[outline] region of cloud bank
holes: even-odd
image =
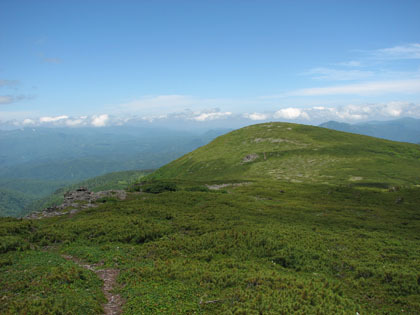
[[[163,115],[147,116],[131,116],[121,117],[108,114],[100,114],[88,116],[70,116],[66,115],[50,116],[45,116],[37,118],[27,118],[17,121],[13,121],[13,125],[17,127],[43,126],[50,127],[95,127],[97,128],[109,126],[134,125],[147,123],[152,124],[156,123],[165,125],[166,123],[187,128],[192,123],[196,125],[207,123],[212,124],[218,122],[224,121],[226,126],[230,124],[239,122],[243,125],[251,124],[256,122],[273,121],[285,121],[308,124],[318,124],[329,120],[333,120],[347,122],[359,122],[373,120],[387,120],[407,117],[420,118],[420,104],[407,102],[388,102],[386,103],[364,104],[351,104],[333,107],[329,106],[294,107],[285,107],[269,112],[235,113],[228,111],[222,111],[218,108],[199,111],[184,110]]]
[[[105,114],[101,114],[103,115],[93,116],[91,120],[91,125],[95,127],[102,127],[106,126],[109,120],[109,115]],[[73,119],[73,123],[75,122]]]
[[[301,122],[314,124],[330,120],[352,122],[374,120],[386,120],[404,117],[411,117],[420,118],[420,104],[411,103],[409,102],[387,102],[389,103],[367,104],[351,104],[343,106],[332,107],[328,106],[318,106],[302,108],[289,107],[280,109],[271,114],[264,113],[266,114],[252,113],[253,117],[257,118],[261,117],[263,119],[252,119],[255,120],[270,120],[270,119]],[[250,118],[250,114],[245,113],[242,117]]]
[[[414,59],[420,59],[420,43],[412,43],[404,45],[396,46],[388,48],[380,49],[371,52],[371,55],[375,58],[385,60],[391,60]]]

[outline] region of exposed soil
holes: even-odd
[[[251,184],[248,182],[243,182],[241,183],[232,183],[220,184],[206,185],[207,188],[211,190],[217,190],[228,187],[236,187]]]
[[[103,292],[108,302],[103,305],[104,311],[104,315],[116,315],[121,314],[124,302],[120,295],[112,292],[116,284],[116,280],[119,274],[119,269],[95,269],[98,267],[102,266],[102,263],[96,264],[90,264],[83,262],[79,259],[75,257],[68,255],[62,255],[62,257],[73,262],[82,267],[89,270],[94,272],[104,282],[103,287]]]

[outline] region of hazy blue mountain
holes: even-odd
[[[205,144],[217,136],[227,132],[227,130],[212,131],[212,133],[199,134],[161,129],[120,127],[112,127],[108,128],[86,128],[74,129],[66,128],[60,129],[56,128],[32,128],[9,131],[0,131],[0,178],[29,178],[47,180],[79,180],[115,171],[137,169],[149,169],[158,167],[195,148]]]
[[[28,128],[13,130],[0,130],[0,215],[5,215],[17,211],[40,198],[44,198],[52,193],[57,189],[66,185],[97,176],[113,172],[129,170],[155,169],[207,143],[216,137],[229,131],[224,129],[190,132],[160,128],[145,128],[121,126],[122,127],[92,128]]]
[[[320,127],[359,134],[365,135],[397,141],[416,143],[420,143],[420,119],[408,118],[402,118],[397,120],[385,121],[373,121],[355,124],[351,124],[334,121],[330,121],[319,125]]]

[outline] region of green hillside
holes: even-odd
[[[51,181],[34,179],[12,179],[0,178],[0,217],[5,216],[22,216],[31,211],[33,203],[38,201],[41,198],[48,198],[58,187],[62,187],[69,184],[67,182],[50,180]]]
[[[18,216],[22,214],[22,210],[27,208],[26,207],[34,200],[20,192],[6,189],[0,187],[0,216]],[[21,209],[21,211],[17,211],[17,209]]]
[[[123,126],[117,127],[93,128],[25,128],[6,131],[0,129],[0,216],[19,216],[25,214],[36,206],[42,205],[44,200],[57,189],[74,184],[90,178],[114,172],[130,170],[155,169],[192,150],[207,143],[219,135],[229,130],[223,129],[189,132],[156,128],[147,128]]]
[[[133,185],[125,201],[110,197],[101,199],[96,207],[74,213],[38,220],[0,218],[0,314],[102,314],[107,300],[98,277],[99,269],[117,270],[119,275],[112,289],[124,302],[121,309],[123,314],[398,314],[420,314],[420,227],[419,146],[382,140],[314,127],[289,124],[263,124],[244,128],[218,138],[211,143],[175,161],[146,177],[147,181]]]
[[[56,190],[53,194],[51,194],[44,198],[36,200],[29,204],[25,209],[24,214],[35,211],[38,211],[50,206],[62,204],[63,196],[66,192],[74,190],[80,187],[85,187],[94,192],[109,190],[124,190],[126,189],[135,182],[140,181],[143,177],[152,172],[152,170],[133,170],[129,171],[114,172],[88,179],[74,184],[68,185]]]
[[[249,126],[219,137],[209,144],[194,151],[161,168],[152,175],[152,179],[185,179],[208,180],[273,180],[293,182],[333,184],[344,183],[373,183],[396,184],[420,184],[420,145],[401,143],[310,126],[284,123],[268,123]]]
[[[144,176],[150,173],[152,170],[134,170],[132,171],[125,171],[109,173],[72,184],[64,182],[35,180],[3,179],[0,180],[0,217],[10,216],[15,217],[21,217],[31,212],[41,210],[46,207],[53,205],[61,204],[63,200],[63,196],[65,192],[76,189],[80,187],[85,187],[94,192],[115,189],[125,189],[134,182],[138,181]],[[5,187],[10,187],[10,190]]]

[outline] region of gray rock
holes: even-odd
[[[66,192],[64,195],[64,200],[62,204],[57,206],[54,206],[46,208],[40,212],[35,212],[31,213],[24,217],[26,219],[39,219],[47,217],[59,216],[61,215],[68,214],[72,215],[78,212],[82,209],[90,208],[99,206],[94,203],[99,199],[107,197],[111,197],[116,198],[122,200],[126,199],[127,192],[123,190],[116,190],[102,191],[95,193],[90,191],[85,187],[81,187],[73,191]],[[63,211],[70,207],[73,209],[67,211]]]
[[[248,163],[253,161],[257,159],[260,156],[257,154],[250,154],[246,155],[242,160],[242,163]]]

